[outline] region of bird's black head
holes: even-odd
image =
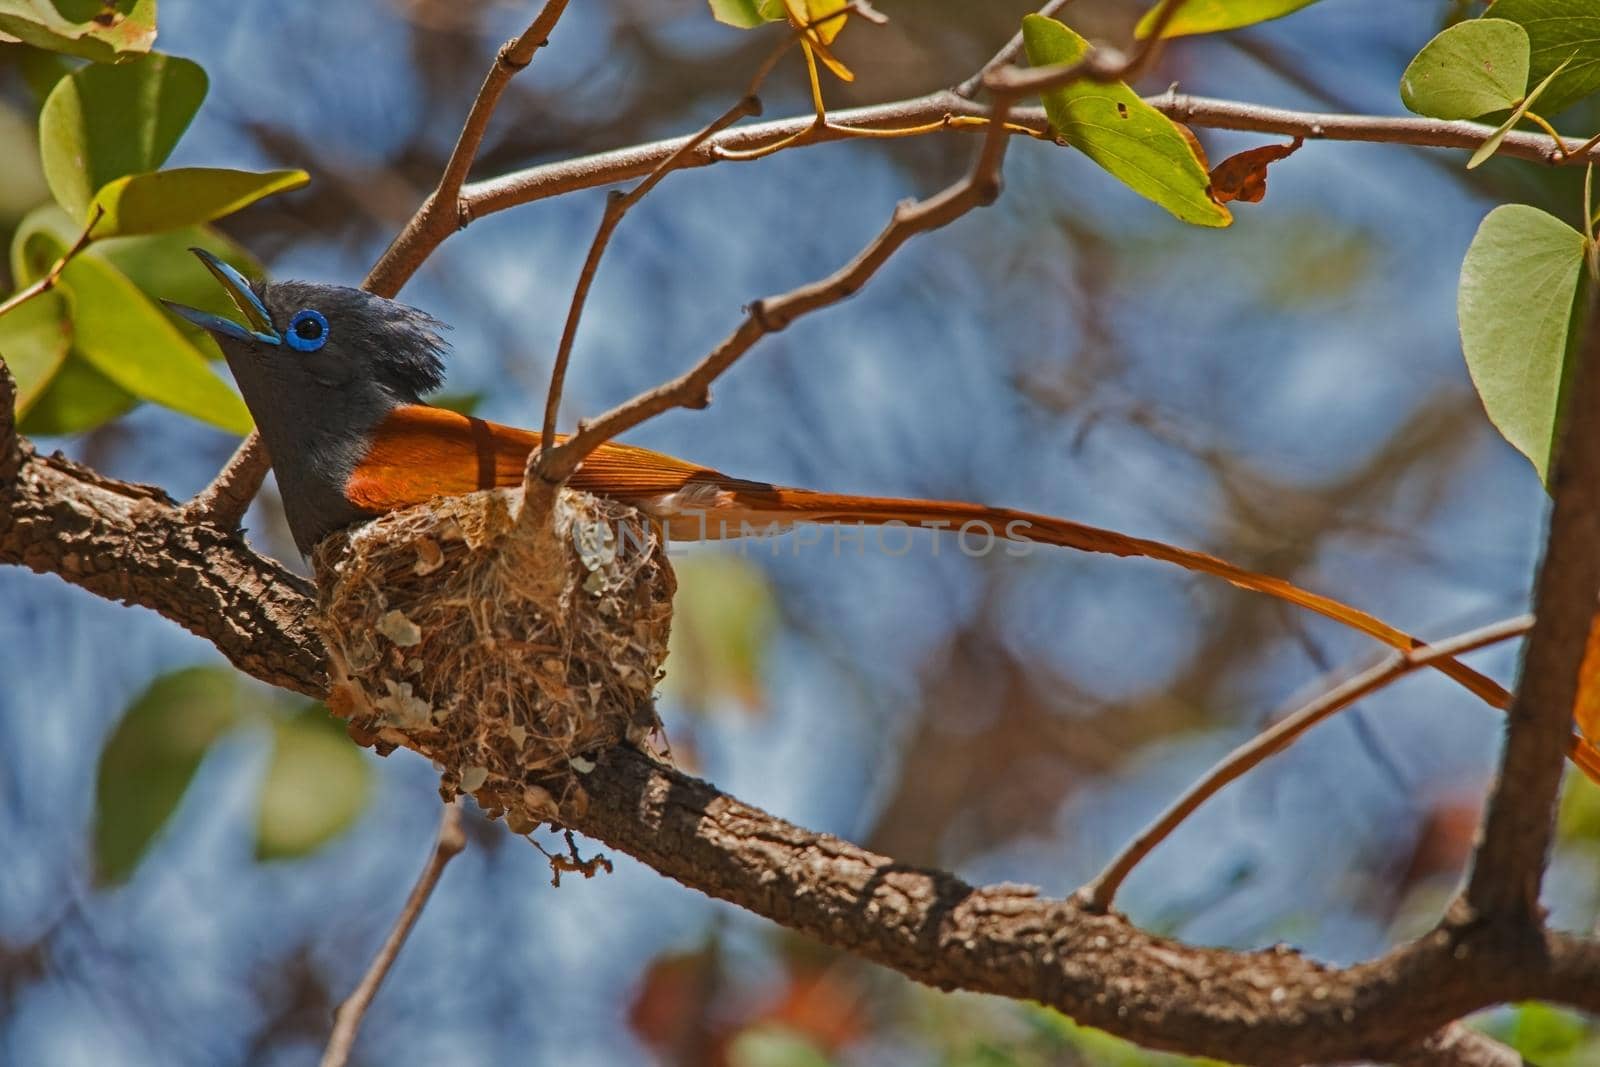
[[[215,336],[269,451],[296,541],[304,552],[324,534],[359,517],[342,495],[350,474],[370,446],[373,432],[396,407],[414,403],[443,384],[444,324],[418,310],[355,288],[292,281],[252,284],[231,267],[203,249],[193,250],[228,293],[243,319],[242,323],[170,302],[168,308]]]

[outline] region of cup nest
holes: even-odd
[[[653,697],[666,653],[675,580],[655,530],[631,507],[564,489],[555,499],[548,522],[520,523],[521,490],[489,490],[396,512],[321,542],[312,553],[318,588],[317,624],[330,656],[331,707],[358,741],[385,753],[398,744],[426,755],[442,770],[441,795],[472,794],[490,815],[504,814],[519,833],[558,818],[563,807],[584,800],[577,776],[589,768],[585,754],[625,741],[649,751],[661,734]]]

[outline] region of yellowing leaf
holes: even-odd
[[[1102,83],[1086,79],[1043,93],[1044,105],[1052,126],[1059,135],[1137,193],[1157,203],[1182,220],[1200,226],[1221,227],[1231,224],[1232,214],[1210,197],[1210,175],[1178,125],[1144,102],[1125,82]],[[1023,37],[1030,63],[1036,67],[1077,63],[1088,51],[1088,41],[1058,21],[1033,14],[1023,19]]]
[[[1183,0],[1161,34],[1165,38],[1230,30],[1281,17],[1310,5],[1316,0]],[[1161,7],[1157,2],[1141,19],[1136,28],[1136,36],[1142,40],[1152,32]]]
[[[847,8],[848,0],[782,0],[791,25],[798,30],[803,29],[803,43],[837,77],[846,82],[854,81],[854,74],[830,53],[828,46],[842,29],[847,16],[835,14]]]
[[[132,53],[148,51],[156,37],[156,0],[119,0],[69,5],[60,0],[0,0],[0,40],[8,37],[46,50],[108,62]],[[69,12],[82,18],[69,17]]]
[[[310,179],[304,170],[283,170],[260,173],[214,168],[178,168],[125,176],[110,182],[95,194],[91,211],[96,206],[102,211],[91,233],[96,238],[153,233],[211,221],[239,210],[266,196],[304,186]]]

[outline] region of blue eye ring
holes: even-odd
[[[312,352],[322,348],[328,339],[329,327],[327,319],[315,309],[307,308],[299,311],[292,317],[285,335],[285,340],[291,348],[301,352]]]

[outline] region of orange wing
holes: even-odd
[[[373,444],[346,484],[345,496],[363,510],[382,513],[426,502],[433,497],[459,495],[486,488],[520,485],[528,455],[539,445],[540,434],[424,405],[398,407],[375,432]],[[570,482],[574,488],[624,500],[647,500],[677,492],[696,481],[772,489],[762,483],[741,483],[709,469],[640,447],[608,442],[591,454]]]

